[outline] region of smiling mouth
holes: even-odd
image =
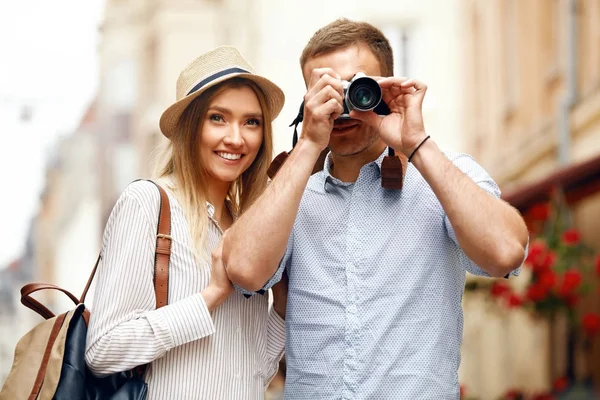
[[[231,161],[236,161],[243,157],[245,155],[238,153],[237,153],[217,152],[215,152],[218,156],[226,160]]]
[[[339,123],[335,122],[333,129],[333,133],[343,133],[349,131],[354,128],[360,125],[359,124],[359,123],[355,121],[340,121]]]

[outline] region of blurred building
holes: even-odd
[[[41,317],[37,317],[36,314],[21,305],[17,300],[20,298],[18,290],[23,281],[21,277],[25,274],[22,269],[24,266],[24,261],[20,259],[12,262],[5,268],[0,268],[0,332],[2,332],[2,338],[0,341],[0,387],[1,387],[9,372],[14,359],[14,350],[19,339],[36,323],[41,321]]]
[[[36,267],[34,275],[36,281],[50,282],[64,288],[79,297],[86,283],[99,251],[102,230],[99,188],[99,159],[98,132],[96,128],[95,104],[92,102],[75,132],[59,141],[46,168],[46,184],[41,197],[40,208],[35,225],[35,259]],[[74,306],[68,298],[59,293],[42,293],[44,301],[54,306],[55,311],[63,312]]]
[[[535,203],[546,201],[553,186],[562,187],[574,211],[574,221],[586,242],[600,249],[600,82],[600,0],[538,0],[530,1],[508,0],[463,0],[463,7],[467,21],[466,84],[461,94],[466,98],[465,119],[466,149],[483,165],[502,188],[504,198],[524,213]],[[549,327],[541,321],[534,321],[523,315],[495,315],[474,302],[465,306],[473,312],[466,313],[465,340],[461,378],[474,394],[488,396],[499,395],[511,387],[537,389],[550,387],[552,379],[565,373],[564,341],[549,342]],[[600,366],[600,347],[597,342],[593,354],[581,355],[592,365]],[[584,308],[600,310],[600,302],[596,298]],[[600,382],[600,367],[591,371]]]

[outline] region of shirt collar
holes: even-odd
[[[175,182],[172,176],[167,176],[169,177],[162,177],[160,183],[164,184],[169,190],[174,191],[175,187]],[[215,216],[215,207],[208,201],[206,201],[207,214],[208,214],[209,219],[216,223],[218,226],[218,222],[215,219],[214,214]],[[228,206],[228,202],[226,200],[226,206]],[[235,216],[234,214],[234,218],[235,220]]]
[[[332,162],[331,159],[331,150],[327,155],[324,162],[323,172],[324,176],[323,183],[323,188],[326,192],[327,188],[327,184],[335,183],[344,185],[344,183],[339,180],[331,175],[330,170]],[[388,147],[386,147],[382,153],[381,153],[377,159],[369,163],[365,164],[365,166],[372,164],[376,165],[377,169],[377,173],[380,175],[381,170],[381,166],[384,158],[388,153]]]
[[[214,220],[215,208],[211,203],[207,201],[206,204],[208,214],[209,218]]]

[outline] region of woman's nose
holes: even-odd
[[[231,126],[231,129],[229,129],[227,134],[224,138],[223,140],[226,144],[234,146],[241,146],[243,142],[241,131],[240,127],[236,124]]]

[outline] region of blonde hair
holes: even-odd
[[[252,164],[231,184],[227,198],[228,208],[234,218],[242,214],[261,194],[267,183],[267,170],[273,154],[272,127],[272,116],[264,93],[254,82],[241,78],[233,78],[211,88],[192,101],[182,114],[177,126],[177,131],[159,152],[156,159],[154,176],[157,181],[171,181],[173,185],[172,190],[183,209],[192,241],[192,248],[198,261],[208,262],[210,258],[206,243],[209,220],[206,205],[208,198],[207,177],[198,149],[203,126],[209,106],[212,100],[228,88],[250,87],[257,96],[263,115],[263,139],[258,153]]]

